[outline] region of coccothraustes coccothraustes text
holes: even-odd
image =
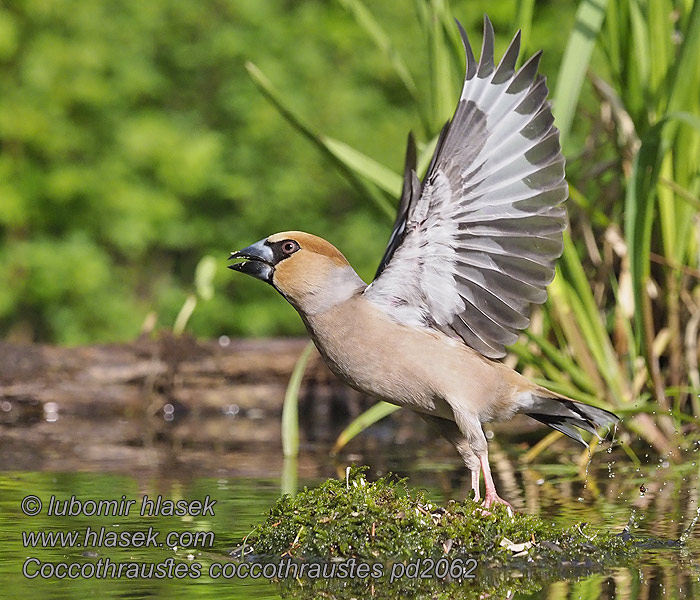
[[[280,232],[232,254],[231,259],[244,259],[230,267],[269,283],[298,311],[324,361],[339,378],[359,391],[416,411],[454,445],[471,472],[471,483],[476,499],[480,499],[479,475],[482,471],[485,485],[484,506],[506,502],[497,495],[489,465],[482,422],[507,419],[520,411],[584,444],[578,428],[594,433],[598,427],[615,423],[618,417],[604,410],[571,400],[533,383],[499,361],[529,322],[530,305],[543,303],[563,246],[562,233],[566,226],[565,201],[568,195],[558,131],[554,126],[545,79],[538,71],[540,52],[515,71],[521,37],[517,34],[497,67],[494,62],[494,32],[487,18],[480,60],[476,62],[464,30],[459,26],[466,52],[466,77],[454,117],[443,129],[423,182],[417,177],[415,144],[409,135],[402,194],[394,228],[374,280],[367,286],[333,244],[313,235],[296,231]]]

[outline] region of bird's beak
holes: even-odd
[[[228,266],[230,269],[244,273],[252,276],[268,283],[272,283],[272,279],[274,272],[274,256],[272,248],[266,244],[266,240],[262,240],[241,250],[231,253],[228,260],[239,259],[244,260]]]

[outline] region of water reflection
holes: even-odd
[[[649,600],[656,598],[700,598],[700,533],[690,526],[698,520],[698,461],[691,458],[678,465],[642,452],[636,462],[625,448],[594,448],[592,455],[572,452],[571,446],[553,439],[534,459],[518,436],[508,438],[500,432],[490,444],[494,474],[505,497],[523,512],[542,515],[564,525],[587,521],[596,528],[661,540],[685,540],[685,546],[652,543],[643,549],[638,564],[591,573],[566,564],[543,584],[525,564],[519,572],[483,574],[494,578],[489,592],[472,584],[426,586],[419,582],[404,582],[399,589],[382,587],[378,582],[345,581],[285,582],[278,584],[258,580],[166,579],[161,580],[27,579],[20,574],[28,555],[52,562],[109,560],[160,563],[171,558],[186,562],[200,561],[205,571],[214,562],[230,560],[229,551],[237,546],[279,495],[332,476],[345,477],[345,467],[352,462],[370,465],[369,477],[378,477],[390,471],[409,478],[409,486],[425,488],[436,502],[463,498],[469,490],[468,475],[449,446],[438,441],[417,443],[411,428],[379,429],[355,440],[338,458],[330,459],[327,443],[302,445],[298,462],[283,461],[279,440],[279,422],[231,409],[230,414],[179,419],[177,405],[163,406],[159,418],[139,416],[101,421],[78,415],[63,415],[57,406],[26,423],[5,425],[2,431],[0,485],[0,564],[5,597],[33,596],[63,598],[116,594],[123,598],[166,597],[324,598],[447,597]],[[20,500],[32,493],[47,501],[53,495],[64,500],[72,495],[84,499],[157,497],[190,500],[209,495],[217,500],[215,516],[130,516],[128,520],[106,517],[28,517],[20,511]],[[216,543],[210,548],[175,547],[133,548],[24,547],[22,531],[83,531],[87,526],[117,531],[155,528],[161,531],[214,531]],[[697,457],[698,444],[690,444],[681,454]]]

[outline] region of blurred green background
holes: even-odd
[[[199,303],[187,327],[196,336],[301,334],[303,326],[291,307],[264,285],[226,270],[227,253],[280,230],[301,229],[321,235],[339,246],[364,279],[370,281],[388,239],[391,221],[350,186],[323,155],[292,129],[254,87],[243,65],[250,59],[273,81],[288,103],[318,129],[374,157],[396,171],[401,169],[407,131],[423,134],[417,109],[386,59],[341,3],[333,1],[215,0],[176,3],[169,0],[18,0],[3,3],[0,15],[0,335],[12,341],[37,341],[73,344],[134,339],[151,311],[157,316],[157,328],[170,328],[193,285],[195,266],[207,253],[217,258],[214,298]],[[378,2],[370,7],[406,60],[420,96],[427,99],[429,80],[428,54],[412,2]],[[527,53],[545,48],[542,69],[552,83],[576,13],[576,1],[537,1]],[[467,28],[478,56],[483,14],[488,11],[497,33],[497,57],[512,37],[515,2],[454,1],[451,9]]]

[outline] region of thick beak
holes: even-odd
[[[242,261],[228,266],[230,269],[244,273],[252,276],[268,283],[272,283],[272,279],[274,271],[274,255],[271,247],[265,243],[267,240],[262,240],[250,246],[241,250],[231,253],[228,260],[239,259],[245,259]]]

